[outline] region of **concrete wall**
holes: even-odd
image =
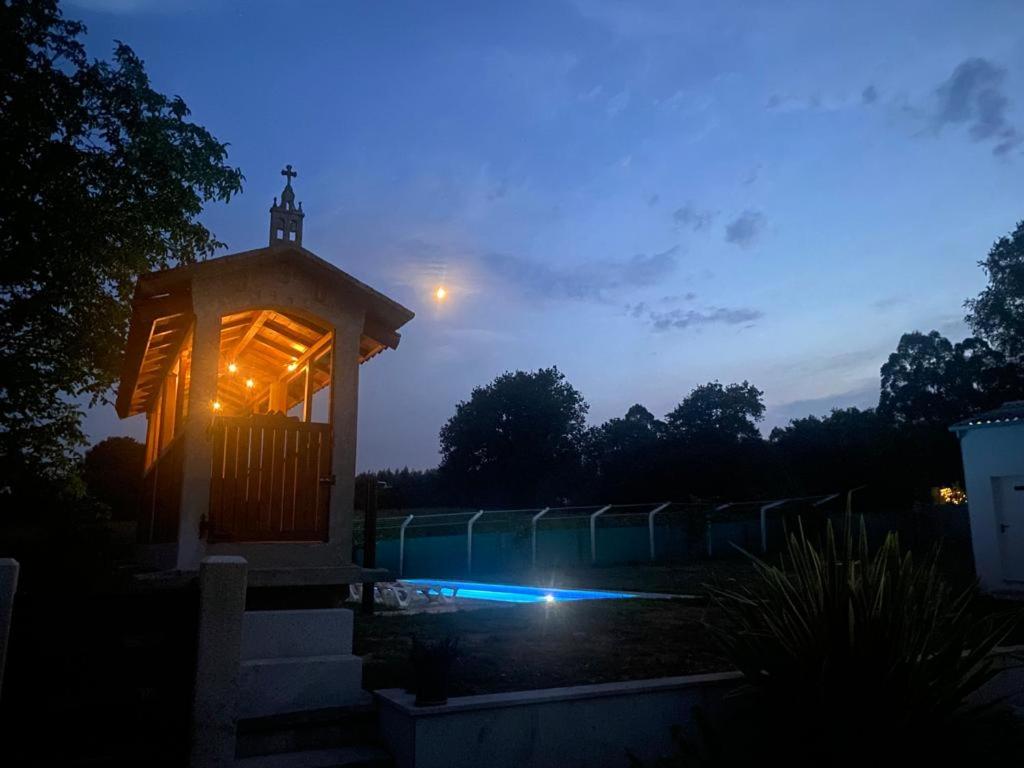
[[[975,566],[981,589],[988,592],[1024,591],[1024,581],[1008,582],[1004,567],[1000,530],[993,494],[992,477],[1024,475],[1024,424],[1012,423],[1003,425],[985,425],[968,429],[961,434],[960,439],[966,484]]]
[[[712,713],[728,704],[727,695],[738,687],[743,677],[737,672],[722,673],[455,698],[440,707],[415,707],[413,695],[396,688],[377,692],[381,733],[399,768],[469,768],[484,765],[490,768],[599,768],[629,765],[628,753],[649,764],[660,758],[677,754],[671,730],[681,727],[692,734],[694,706]],[[998,674],[971,698],[973,705],[1000,700],[1024,713],[1024,647],[998,649],[993,655]]]
[[[203,559],[200,568],[200,606],[190,748],[192,768],[230,768],[235,765],[236,727],[239,719],[346,706],[361,702],[366,695],[361,688],[362,660],[352,654],[353,614],[347,609],[317,610],[245,611],[249,572],[246,561],[241,557],[213,556]]]
[[[738,672],[466,697],[451,699],[447,705],[436,707],[414,707],[414,696],[398,689],[377,691],[381,733],[399,768],[469,768],[484,765],[490,768],[555,768],[628,766],[628,752],[647,762],[673,753],[672,728],[686,724],[695,705],[714,711],[723,696],[742,679]]]
[[[296,610],[246,612],[243,617],[240,663],[238,718],[246,718],[351,705],[362,699],[362,660],[352,654],[353,613],[346,609]]]

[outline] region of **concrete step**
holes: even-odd
[[[362,659],[350,654],[335,654],[300,658],[268,658],[242,660],[239,672],[239,718],[252,718],[308,710],[348,706],[358,703],[362,696]]]
[[[289,714],[247,719],[237,722],[236,758],[348,746],[380,744],[376,709],[371,694],[364,692],[358,703],[348,707],[336,707]]]
[[[353,613],[346,609],[323,609],[319,610],[291,610],[247,611],[243,616],[241,655],[242,660],[276,658],[344,655],[352,653]]]
[[[385,750],[376,747],[357,746],[332,749],[311,750],[239,759],[234,762],[235,768],[388,768],[394,765],[392,757]]]

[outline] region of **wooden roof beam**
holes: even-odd
[[[242,337],[235,346],[228,358],[229,363],[237,359],[267,321],[271,319],[274,314],[271,310],[262,310],[255,318]]]
[[[370,315],[367,315],[364,321],[363,334],[371,338],[382,345],[393,349],[397,349],[400,339],[400,335],[395,331],[390,329]]]

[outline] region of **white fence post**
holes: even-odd
[[[706,531],[707,555],[710,559],[712,553],[711,515],[723,511],[734,504],[730,502],[728,503],[724,503],[712,509],[710,513],[706,513]]]
[[[210,556],[200,563],[200,607],[196,672],[192,714],[190,768],[227,768],[234,765],[236,741],[236,716],[243,619],[247,582],[247,562],[243,557],[225,556]]]
[[[414,515],[410,514],[403,521],[400,526],[399,545],[399,554],[398,575],[403,576],[404,562],[405,530],[414,517]]]
[[[471,573],[472,567],[472,534],[473,526],[476,521],[484,512],[484,510],[480,510],[470,518],[467,525],[467,574]]]
[[[591,560],[592,564],[596,564],[597,559],[596,548],[596,522],[597,518],[610,509],[612,505],[606,505],[590,515],[589,519],[590,523],[591,553]]]
[[[669,506],[670,506],[671,502],[665,502],[653,509],[648,515],[649,543],[650,559],[655,561],[655,536],[654,519],[657,514]]]
[[[13,611],[13,605],[16,592],[20,567],[17,560],[10,558],[0,558],[0,691],[1,693]]]
[[[761,542],[762,553],[767,552],[767,517],[766,513],[770,510],[786,503],[790,499],[783,499],[768,504],[761,507],[760,512]]]
[[[536,568],[537,550],[537,526],[538,522],[550,509],[550,507],[545,507],[531,518],[531,530],[532,552],[532,567]]]

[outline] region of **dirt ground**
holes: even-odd
[[[705,622],[712,618],[704,607],[673,600],[622,599],[521,605],[513,604],[440,614],[378,614],[370,617],[357,615],[355,625],[355,653],[364,659],[364,688],[371,689],[407,686],[410,681],[409,657],[413,636],[426,640],[453,636],[459,638],[459,656],[454,669],[451,695],[468,695],[699,673],[729,669],[727,662],[716,652]]]

